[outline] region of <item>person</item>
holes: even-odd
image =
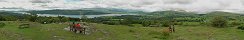
[[[72,24],[70,24],[70,31],[74,31],[75,26],[75,22],[72,22]]]
[[[170,26],[169,28],[168,26],[169,32],[172,32],[172,27]]]
[[[78,31],[81,33],[81,27],[80,23],[76,23],[78,24],[75,24],[75,32]]]
[[[173,21],[172,22],[169,28],[170,30],[170,32],[175,32],[175,27],[174,26],[176,21],[175,20]]]
[[[174,25],[171,25],[172,31],[172,32],[176,32],[175,31]]]
[[[172,25],[173,31],[174,33],[175,31],[175,25],[177,21],[175,20],[174,20]]]

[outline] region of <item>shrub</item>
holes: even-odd
[[[143,25],[139,24],[130,24],[134,27],[143,27]]]
[[[239,29],[244,30],[244,25],[242,25],[238,27],[236,28]]]
[[[173,24],[172,22],[168,21],[163,21],[162,24],[163,27],[168,27]]]
[[[239,21],[231,21],[229,24],[229,26],[234,26],[232,27],[236,26],[240,26],[242,23]]]
[[[236,29],[239,29],[244,30],[244,26],[240,26]]]
[[[184,26],[197,26],[201,24],[198,22],[185,22],[181,24]]]
[[[0,22],[0,28],[4,27],[5,25],[5,23]]]
[[[227,22],[226,18],[225,18],[222,16],[218,16],[214,17],[211,21],[211,26],[215,27],[222,28],[227,26]]]

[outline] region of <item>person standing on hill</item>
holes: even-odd
[[[172,32],[172,27],[170,25],[168,28],[169,32]]]
[[[173,32],[175,32],[175,27],[174,26],[176,22],[176,20],[173,20],[171,25],[172,31]]]
[[[75,22],[72,22],[72,24],[70,24],[70,31],[74,31],[75,29],[74,30],[75,26]]]
[[[172,31],[172,32],[176,32],[175,31],[174,25],[171,25]]]
[[[175,26],[174,28],[175,22],[176,21],[171,21],[171,22],[168,29],[169,29],[170,32],[175,32]]]

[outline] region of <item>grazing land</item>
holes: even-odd
[[[168,34],[171,36],[167,36],[167,34],[164,34],[163,31],[164,30],[168,28],[164,27],[141,27],[141,25],[137,25],[132,27],[131,26],[117,25],[111,25],[92,23],[88,23],[94,25],[92,29],[94,29],[92,33],[87,35],[82,34],[78,34],[64,29],[64,28],[68,27],[68,24],[63,23],[61,24],[54,24],[56,23],[50,24],[43,24],[32,22],[26,22],[31,24],[29,28],[21,29],[19,29],[18,26],[23,23],[20,21],[0,21],[6,24],[7,25],[1,28],[0,29],[0,33],[1,31],[0,38],[2,40],[153,40],[151,39],[156,40],[239,40],[243,39],[244,31],[242,30],[236,29],[236,27],[220,28],[211,27],[205,26],[184,26],[176,25],[176,32]]]

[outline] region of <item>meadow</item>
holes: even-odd
[[[94,26],[89,26],[92,28],[92,32],[91,33],[86,35],[72,32],[64,29],[64,28],[68,27],[68,23],[64,23],[60,24],[56,23],[47,24],[43,24],[32,22],[24,22],[26,23],[30,23],[30,28],[20,29],[19,30],[18,26],[24,23],[21,21],[0,21],[6,24],[4,27],[0,28],[0,39],[3,40],[239,40],[244,39],[244,31],[242,30],[236,29],[236,27],[220,28],[211,27],[207,26],[186,26],[176,25],[175,30],[176,28],[176,32],[170,33],[168,35],[162,32],[166,29],[168,28],[164,27],[143,27],[140,25],[133,26],[119,25],[109,25],[105,24],[89,23],[90,24]]]

